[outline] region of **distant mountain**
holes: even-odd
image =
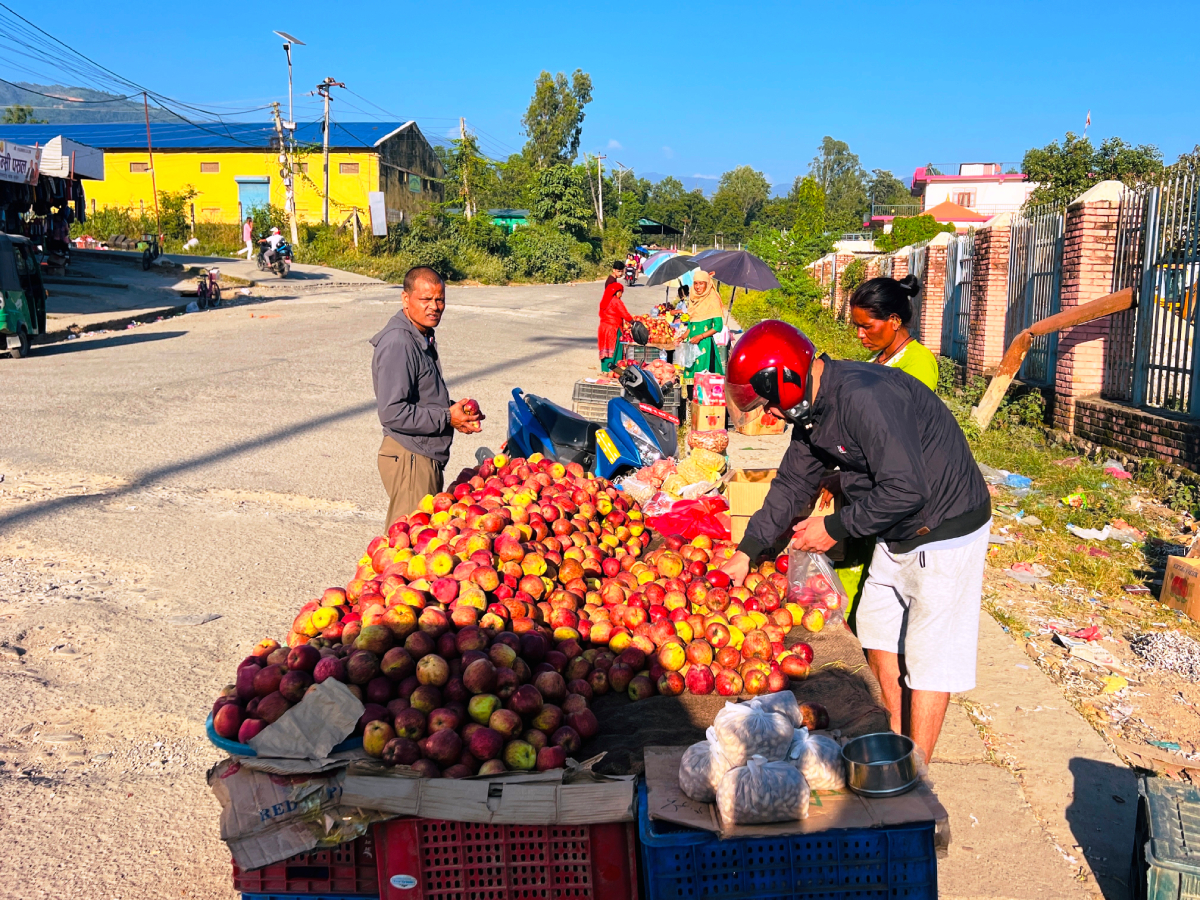
[[[19,104],[33,107],[34,117],[52,124],[98,124],[144,122],[145,112],[141,100],[124,100],[115,95],[86,88],[57,85],[43,85],[21,82],[11,85],[0,81],[0,109]],[[152,105],[149,111],[151,121],[158,122],[179,122],[179,118]]]
[[[644,178],[652,183],[656,183],[668,177],[673,177],[680,182],[687,191],[699,189],[709,198],[715,192],[719,179],[715,177],[669,175],[653,172],[638,173],[639,177]]]

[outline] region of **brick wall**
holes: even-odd
[[[908,254],[897,253],[892,260],[892,272],[891,277],[897,280],[904,278],[908,273],[909,260],[910,258]]]
[[[1010,215],[1002,214],[989,221],[988,225],[976,232],[975,241],[968,347],[967,376],[991,374],[1003,357],[1010,239]]]
[[[1200,473],[1200,421],[1170,418],[1095,398],[1076,398],[1072,404],[1074,434],[1095,443],[1119,449],[1136,458],[1154,457],[1196,473]]]
[[[848,296],[842,288],[841,275],[845,268],[856,258],[851,254],[838,253],[835,258],[836,272],[836,279],[832,297],[833,301],[832,306],[838,318],[844,320],[848,317]]]
[[[1068,206],[1065,223],[1060,298],[1061,309],[1067,309],[1093,300],[1110,293],[1118,212],[1123,187],[1117,182],[1109,181],[1098,184]],[[1109,330],[1109,319],[1105,319],[1060,331],[1055,378],[1054,424],[1068,432],[1072,431],[1077,399],[1098,393],[1102,386],[1105,341]]]
[[[936,237],[928,246],[925,273],[918,273],[923,282],[923,306],[918,340],[936,354],[940,353],[946,271],[946,241],[938,241]]]

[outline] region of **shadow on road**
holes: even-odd
[[[189,333],[185,331],[171,331],[169,332],[122,334],[110,337],[86,340],[66,341],[58,343],[38,346],[34,351],[35,356],[49,356],[93,350],[102,350],[120,346],[131,345],[177,338]]]
[[[0,517],[0,535],[7,529],[65,510],[79,509],[134,493],[173,475],[195,470],[252,452],[315,430],[350,419],[376,409],[376,402],[372,400],[293,424],[286,424],[267,433],[174,463],[153,468],[123,487],[102,493],[61,497],[34,504]],[[505,360],[447,379],[448,386],[453,388],[494,373],[510,369],[522,362],[555,356],[568,347],[582,343],[593,343],[595,339],[588,337],[541,337],[537,343],[548,348],[514,360]],[[127,335],[101,340],[135,342],[139,339],[149,340],[180,336],[187,332],[171,332],[158,335]],[[55,346],[56,353],[75,349],[73,344]]]
[[[1133,896],[1127,883],[1133,846],[1138,793],[1136,777],[1132,769],[1116,764],[1077,757],[1068,763],[1074,778],[1072,803],[1066,809],[1065,814],[1077,844],[1081,847],[1105,900],[1127,900]]]

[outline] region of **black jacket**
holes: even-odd
[[[823,472],[829,467],[840,467],[844,507],[826,519],[826,529],[832,538],[878,536],[895,552],[908,552],[925,543],[968,534],[982,526],[991,515],[989,492],[959,425],[946,405],[927,387],[905,372],[878,364],[833,360],[823,355],[825,365],[813,408],[811,427],[793,426],[792,438],[762,508],[751,519],[739,548],[753,559],[775,543],[814,498]]]

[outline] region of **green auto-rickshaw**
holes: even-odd
[[[46,332],[46,294],[41,277],[40,268],[30,241],[23,236],[0,234],[0,335],[4,340],[7,351],[13,359],[28,357],[33,336]]]

